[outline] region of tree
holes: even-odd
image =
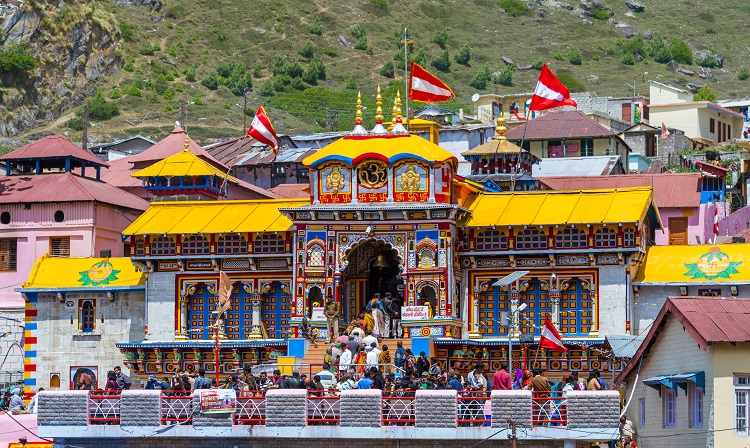
[[[702,86],[698,91],[693,98],[694,101],[702,101],[717,102],[717,96],[716,92],[707,86]]]
[[[674,60],[680,63],[688,65],[693,65],[693,58],[692,51],[688,45],[683,41],[677,38],[671,39],[669,48]]]
[[[468,66],[471,56],[471,50],[468,44],[465,44],[463,48],[454,56],[454,60],[459,64]]]
[[[497,75],[492,78],[494,83],[503,85],[508,86],[513,86],[513,74],[516,69],[515,65],[506,65]]]
[[[431,59],[431,65],[437,69],[442,72],[450,72],[451,61],[450,56],[448,50],[445,50],[437,56]]]
[[[484,90],[487,86],[487,85],[491,80],[491,75],[490,70],[488,65],[485,65],[482,69],[478,70],[472,78],[469,83],[470,86],[475,88],[479,90]]]
[[[382,68],[380,69],[379,74],[387,78],[393,78],[394,76],[394,66],[392,61],[389,61],[384,64]]]
[[[582,63],[582,56],[580,50],[576,49],[572,49],[569,53],[569,62],[574,65],[581,65]]]
[[[441,49],[445,49],[445,45],[449,36],[448,37],[448,33],[445,29],[439,31],[433,36],[432,41],[432,42],[437,44]]]

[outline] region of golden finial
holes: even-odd
[[[400,94],[400,89],[397,93],[396,99],[397,105],[397,120],[400,121],[402,120],[402,111],[401,106],[402,104]]]
[[[390,133],[398,135],[404,134],[408,134],[408,132],[402,123],[400,90],[397,93],[395,100],[395,104],[394,108],[395,112],[394,126]]]
[[[382,98],[380,86],[378,86],[376,98],[376,114],[375,118],[377,124],[382,124],[383,117],[382,112]]]
[[[356,107],[357,110],[356,113],[355,125],[361,125],[362,123],[362,107],[361,92],[358,92]]]
[[[186,132],[186,137],[184,145],[184,150],[187,151],[189,147],[189,137],[187,133]]]
[[[506,122],[506,120],[504,117],[504,113],[501,113],[498,119],[497,118],[496,134],[495,139],[505,139],[505,136],[504,136],[507,131],[507,127],[505,126]]]
[[[392,121],[394,124],[397,120],[398,114],[398,110],[397,112],[398,104],[397,99],[398,98],[394,97],[392,112]]]

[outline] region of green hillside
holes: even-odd
[[[684,88],[687,83],[709,85],[721,98],[745,96],[750,82],[745,69],[750,51],[742,38],[750,4],[742,0],[642,0],[644,12],[631,12],[624,0],[586,1],[588,16],[579,2],[500,0],[415,0],[407,3],[388,0],[331,1],[327,0],[222,0],[202,1],[168,0],[152,11],[145,6],[117,5],[108,0],[101,4],[117,21],[121,70],[102,81],[99,105],[115,101],[121,114],[98,122],[90,132],[103,138],[139,134],[161,137],[180,119],[180,108],[184,103],[189,131],[201,140],[243,135],[242,89],[249,86],[248,109],[251,114],[260,102],[264,104],[279,132],[295,134],[352,128],[357,90],[362,90],[368,120],[372,121],[376,85],[384,87],[384,116],[389,117],[395,89],[403,89],[403,51],[399,46],[405,26],[411,35],[410,58],[417,60],[451,86],[458,97],[443,107],[471,111],[471,95],[478,92],[502,94],[533,91],[539,70],[512,70],[500,58],[509,58],[519,67],[545,62],[575,90],[588,90],[602,96],[632,96],[634,78],[636,93],[647,94],[647,79],[655,79]],[[679,67],[696,72],[716,62],[712,55],[698,61],[693,52],[706,49],[724,56],[723,68],[713,67],[709,78],[679,74],[665,64],[672,59],[680,61]],[[80,123],[69,110],[45,129],[80,137]],[[634,26],[640,34],[628,39],[608,18]],[[592,76],[598,77],[599,84],[586,82]]]

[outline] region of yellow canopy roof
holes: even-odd
[[[653,246],[648,249],[645,261],[641,266],[633,284],[654,285],[684,285],[689,283],[712,284],[750,284],[750,244],[720,244],[718,245],[685,245]]]
[[[129,258],[56,258],[45,254],[36,261],[29,275],[28,281],[22,284],[22,289],[82,289],[96,287],[104,289],[145,285],[146,278],[144,273],[137,271]]]
[[[237,183],[237,180],[217,168],[186,149],[131,174],[132,177],[180,176],[216,176],[226,179],[231,182]]]
[[[493,139],[483,144],[473,148],[463,153],[462,156],[476,156],[502,154],[518,154],[523,150],[518,146],[504,138],[496,138],[498,139]],[[532,155],[533,157],[538,159],[537,157]]]
[[[303,164],[312,168],[329,161],[340,161],[352,166],[366,159],[378,159],[389,164],[405,159],[416,159],[431,164],[449,161],[456,167],[457,159],[451,153],[423,138],[415,135],[389,135],[375,136],[346,136],[326,146],[303,160]]]
[[[658,213],[653,205],[653,194],[651,188],[629,188],[619,189],[572,191],[551,191],[479,194],[469,208],[472,213],[463,225],[470,227],[512,226],[529,225],[553,225],[640,222],[651,209],[655,215],[657,227],[661,225]]]
[[[163,202],[152,203],[149,209],[140,216],[123,231],[123,235],[185,234],[210,233],[288,231],[292,226],[291,221],[279,211],[279,208],[294,208],[309,204],[309,199],[288,199],[284,200],[254,200]]]

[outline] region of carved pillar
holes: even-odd
[[[179,299],[179,328],[175,332],[175,340],[178,341],[189,340],[188,331],[188,311],[189,299],[186,295],[181,295]]]
[[[589,285],[589,290],[591,301],[591,329],[589,333],[589,337],[597,337],[598,335],[598,303],[598,291],[595,283],[594,278],[592,278]]]
[[[471,298],[472,310],[471,308],[472,318],[472,327],[469,332],[468,339],[481,339],[482,336],[480,331],[479,322],[479,298],[482,291],[481,287],[477,284],[474,288],[472,297]]]
[[[352,194],[352,198],[351,202],[353,203],[357,203],[359,202],[358,197],[358,171],[356,168],[352,167],[351,176]]]
[[[262,339],[263,337],[261,325],[261,309],[262,297],[260,293],[256,290],[251,297],[252,315],[252,325],[251,332],[248,334],[247,339]]]
[[[435,169],[434,167],[430,167],[428,168],[429,176],[429,182],[430,184],[428,189],[429,193],[429,202],[435,202],[435,180],[434,182],[435,177],[434,173]]]
[[[560,282],[556,275],[554,270],[550,278],[549,289],[549,297],[552,307],[552,317],[551,319],[556,328],[560,328],[560,305],[561,293]]]

